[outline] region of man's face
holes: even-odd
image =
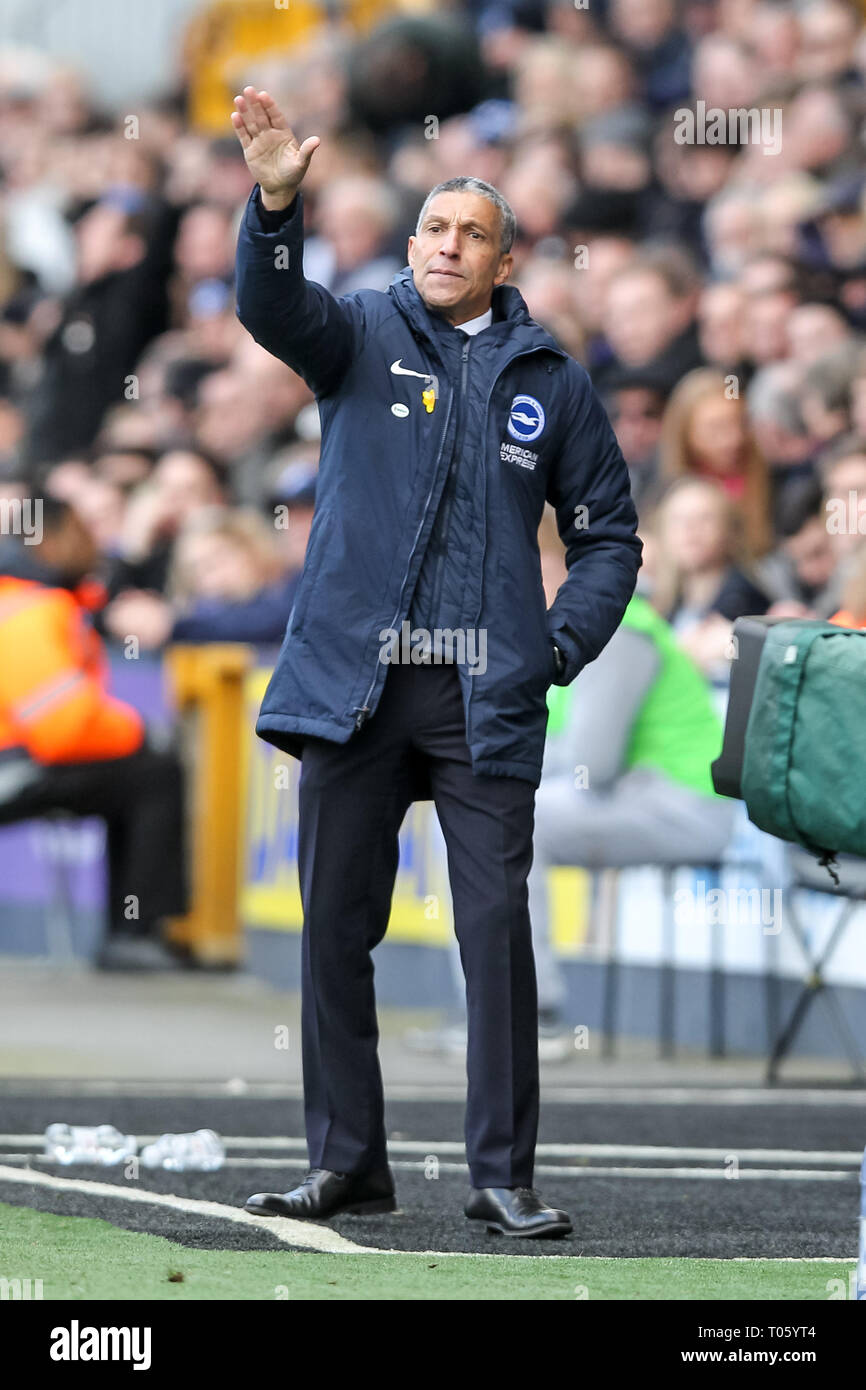
[[[836,563],[836,556],[823,516],[817,516],[809,519],[800,531],[788,538],[784,546],[801,582],[813,590],[818,590],[830,580]]]
[[[145,248],[141,238],[126,231],[126,218],[123,212],[109,205],[97,204],[80,219],[77,231],[78,253],[78,271],[81,282],[88,284],[112,272],[129,269],[143,258]]]
[[[481,195],[468,192],[452,192],[436,195],[427,210],[418,235],[409,238],[408,261],[413,270],[415,286],[428,308],[439,312],[455,326],[485,312],[490,306],[493,289],[507,279],[512,267],[512,256],[501,252],[501,217],[496,205]]]
[[[659,393],[647,388],[630,387],[617,390],[611,409],[610,416],[619,445],[628,464],[633,467],[639,467],[649,462],[659,442],[664,405],[663,397]]]
[[[742,354],[742,322],[744,310],[744,297],[735,285],[721,284],[707,289],[701,297],[698,313],[699,331],[701,348],[708,361],[727,366],[738,362]]]
[[[53,530],[45,531],[39,551],[40,558],[44,564],[57,571],[70,583],[78,583],[95,568],[98,562],[98,552],[95,540],[82,519],[70,510]]]
[[[662,277],[651,270],[625,271],[613,280],[608,291],[604,320],[605,333],[618,358],[628,366],[643,365],[661,354],[685,324],[686,320]]]

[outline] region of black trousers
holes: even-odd
[[[175,754],[145,747],[134,754],[117,759],[45,767],[39,780],[22,789],[10,800],[0,803],[0,825],[42,816],[54,811],[102,818],[106,822],[109,889],[108,931],[141,935],[155,932],[159,919],[188,911],[188,898],[182,768]]]
[[[531,866],[535,790],[531,782],[472,774],[458,672],[452,665],[404,665],[390,667],[377,713],[344,746],[312,737],[304,742],[299,792],[299,868],[303,909],[302,1041],[307,1139],[311,1166],[346,1172],[374,1171],[387,1162],[372,951],[385,935],[398,862],[398,832],[407,809],[427,781],[445,837],[456,930],[466,982],[468,1024],[466,1146],[472,1186],[531,1186],[538,1119],[537,1001],[526,880]]]

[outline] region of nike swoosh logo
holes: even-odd
[[[430,380],[430,374],[417,372],[409,369],[403,368],[401,365],[402,359],[398,359],[392,363],[390,369],[391,373],[398,375],[405,375],[419,378],[425,380]]]

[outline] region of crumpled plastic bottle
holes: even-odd
[[[55,1123],[47,1127],[44,1138],[44,1158],[64,1165],[83,1163],[114,1166],[137,1153],[137,1137],[123,1134],[110,1124],[91,1127]]]
[[[222,1167],[226,1155],[221,1138],[214,1130],[200,1129],[194,1132],[181,1134],[167,1133],[142,1149],[140,1155],[141,1163],[148,1168],[163,1168],[170,1171],[214,1171]]]

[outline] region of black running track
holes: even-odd
[[[682,1157],[539,1155],[536,1185],[548,1201],[572,1213],[574,1236],[544,1243],[544,1254],[637,1257],[856,1257],[859,1171],[853,1162],[828,1157],[809,1164],[809,1172],[842,1173],[840,1178],[749,1179],[748,1169],[802,1169],[805,1162],[782,1157],[740,1158],[740,1177],[656,1175],[666,1168],[705,1168],[715,1175],[725,1166],[720,1158]],[[797,1150],[806,1153],[862,1152],[866,1139],[866,1098],[860,1093],[813,1102],[793,1091],[758,1104],[712,1103],[712,1092],[689,1103],[618,1103],[615,1097],[543,1104],[539,1144],[643,1145],[712,1148],[737,1157],[744,1149]],[[456,1101],[391,1100],[387,1112],[389,1134],[394,1143],[422,1142],[422,1152],[393,1152],[400,1211],[383,1217],[340,1217],[327,1224],[357,1244],[401,1250],[537,1254],[538,1243],[496,1238],[462,1216],[468,1180],[461,1153],[437,1153],[437,1143],[462,1140],[463,1106]],[[126,1133],[146,1135],[208,1127],[226,1136],[249,1136],[249,1144],[229,1151],[230,1158],[265,1156],[255,1139],[304,1135],[300,1099],[250,1095],[77,1094],[74,1089],[27,1090],[24,1083],[0,1083],[0,1135],[40,1135],[49,1123],[113,1124]],[[268,1230],[149,1205],[0,1180],[0,1201],[63,1214],[98,1217],[128,1229],[162,1235],[192,1248],[285,1249]],[[211,1174],[142,1171],[138,1188],[240,1206],[252,1191],[287,1191],[305,1172],[304,1153],[293,1151],[290,1163],[246,1167],[233,1164]],[[126,1186],[126,1180],[111,1168],[49,1164],[6,1137],[0,1139],[0,1164]],[[601,1167],[654,1168],[652,1176],[594,1174]],[[428,1153],[440,1159],[439,1178],[426,1177],[422,1167]]]

